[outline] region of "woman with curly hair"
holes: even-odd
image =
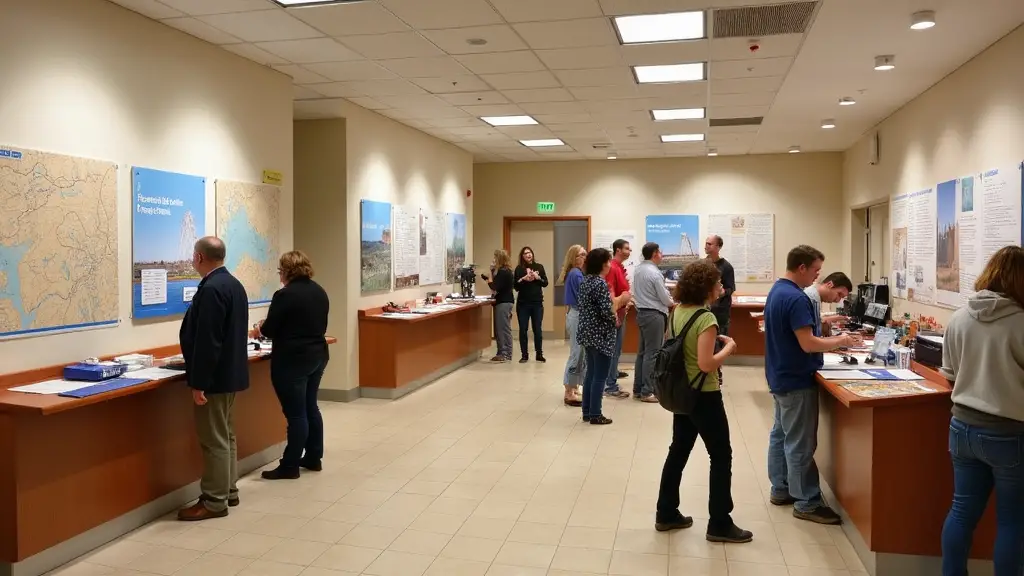
[[[681,477],[698,435],[702,439],[710,457],[709,518],[705,539],[712,542],[737,543],[751,542],[753,534],[736,526],[731,517],[734,506],[731,494],[731,474],[732,454],[729,426],[720,385],[719,370],[726,358],[736,350],[736,344],[732,339],[718,334],[717,319],[707,308],[722,292],[721,276],[716,266],[709,261],[701,260],[688,264],[677,283],[672,297],[680,304],[673,310],[669,323],[671,335],[677,336],[696,314],[696,319],[684,336],[683,351],[686,363],[686,378],[701,390],[690,415],[674,414],[673,419],[673,437],[663,469],[657,506],[656,529],[660,531],[689,528],[694,523],[692,518],[679,513]],[[724,344],[716,354],[716,340]]]

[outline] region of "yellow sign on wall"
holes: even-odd
[[[263,170],[263,183],[268,184],[277,185],[281,185],[283,181],[283,175],[281,172],[272,170]]]

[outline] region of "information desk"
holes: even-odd
[[[360,396],[393,400],[409,393],[459,368],[479,359],[481,351],[492,346],[491,329],[493,305],[491,301],[472,301],[461,305],[456,309],[425,314],[407,318],[386,317],[380,307],[358,311],[359,349],[359,376]]]
[[[817,377],[821,390],[821,418],[816,461],[824,478],[856,530],[858,538],[851,538],[862,560],[876,576],[898,573],[905,575],[941,573],[936,563],[941,555],[941,530],[953,495],[952,466],[948,449],[951,386],[936,371],[915,362],[911,368],[936,392],[894,397],[865,398],[854,394],[836,382]],[[991,505],[975,534],[972,558],[992,559],[995,529],[994,515]]]
[[[735,339],[737,346],[737,350],[730,358],[730,363],[744,363],[759,362],[763,360],[765,346],[763,334],[759,331],[759,318],[751,317],[751,312],[764,312],[764,303],[740,302],[739,298],[755,296],[763,299],[764,295],[748,295],[734,294],[730,318],[729,336]],[[635,309],[630,309],[627,315],[625,332],[623,338],[623,355],[629,355],[633,359],[639,348],[639,329],[636,321],[637,313]]]
[[[198,497],[202,463],[193,417],[194,404],[183,375],[149,382],[81,399],[13,392],[8,388],[62,377],[63,365],[0,375],[0,574],[41,574]],[[250,390],[238,394],[234,412],[240,471],[250,471],[279,458],[279,446],[285,439],[285,421],[270,381],[268,356],[250,359]],[[164,358],[181,353],[177,345],[137,352]]]

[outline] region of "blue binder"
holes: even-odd
[[[59,394],[58,396],[74,398],[84,398],[140,384],[152,381],[147,379],[131,378],[115,378],[97,384]]]

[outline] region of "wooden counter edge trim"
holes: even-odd
[[[950,397],[952,390],[951,386],[938,372],[914,361],[911,367],[914,372],[924,377],[930,386],[939,388],[936,391],[929,393],[877,398],[867,398],[859,396],[839,386],[840,381],[827,380],[816,373],[816,382],[844,406],[848,408],[872,408],[876,407],[901,406],[932,402]]]
[[[467,310],[475,309],[486,305],[488,306],[493,304],[493,300],[485,300],[487,301],[476,300],[476,301],[459,304],[459,308],[434,313],[426,314],[416,318],[399,318],[382,316],[382,307],[377,307],[358,311],[357,316],[359,320],[379,322],[410,323],[414,323],[426,321],[430,319],[457,313]]]
[[[37,413],[45,416],[151,390],[169,383],[179,382],[184,379],[184,372],[180,375],[151,381],[80,399],[63,397],[52,395],[42,395],[46,399],[61,398],[55,403],[43,406],[16,402],[0,399],[0,411]],[[65,364],[60,364],[0,376],[0,393],[23,395],[25,400],[33,399],[38,400],[41,395],[13,392],[7,392],[9,388],[51,379],[59,376]],[[181,352],[177,345],[170,345],[137,351],[136,353],[159,355],[173,355]],[[248,360],[250,364],[271,359],[269,355],[252,357]],[[129,353],[104,356],[102,360],[109,360]],[[333,337],[326,337],[327,344],[335,344],[338,340]],[[41,375],[45,380],[37,380]]]

